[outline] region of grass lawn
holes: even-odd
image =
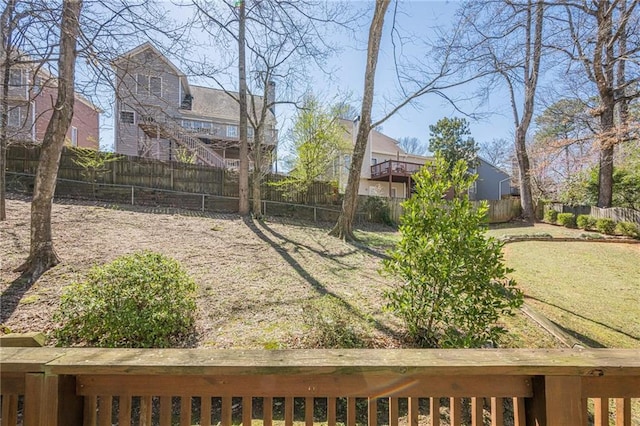
[[[516,270],[513,275],[525,293],[528,303],[588,345],[596,347],[640,348],[640,245],[585,242],[518,242],[505,246],[505,257],[508,265]]]
[[[571,237],[576,238],[586,234],[589,235],[599,235],[598,233],[576,229],[572,229],[561,226],[544,223],[536,223],[534,226],[523,223],[505,223],[503,224],[496,224],[490,225],[488,235],[498,238],[506,236],[528,235],[533,236],[550,235],[553,237]]]

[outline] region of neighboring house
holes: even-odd
[[[8,139],[13,141],[41,143],[52,114],[57,95],[57,79],[43,70],[36,70],[32,67],[23,65],[16,65],[10,69],[7,126]],[[99,115],[101,111],[84,97],[76,93],[75,97],[73,118],[66,136],[68,145],[95,149],[99,149]],[[0,67],[0,74],[4,74]]]
[[[381,196],[395,198],[408,198],[411,192],[412,184],[411,175],[420,169],[426,163],[432,158],[407,153],[399,146],[397,141],[373,129],[369,135],[360,176],[359,195]],[[343,192],[347,182],[350,163],[350,153],[344,153],[341,158],[337,159],[334,169],[334,177],[338,182],[339,187]],[[345,130],[345,138],[355,144],[355,136],[357,132],[359,121],[340,120]]]
[[[166,160],[180,160],[185,153],[194,156],[197,163],[211,166],[235,169],[239,166],[239,103],[224,91],[190,84],[185,74],[157,49],[148,41],[111,62],[116,74],[115,139],[115,151],[122,154]],[[264,129],[264,141],[267,151],[273,151],[278,143],[274,108],[270,108]],[[262,97],[254,97],[257,112],[262,106]],[[275,85],[271,84],[269,102],[273,102],[275,94]],[[248,126],[249,140],[253,139],[253,128]],[[250,115],[253,103],[249,98]]]
[[[478,178],[469,192],[469,196],[471,200],[499,200],[506,196],[511,196],[511,179],[510,175],[482,158],[477,156],[478,165],[471,172],[478,174]]]

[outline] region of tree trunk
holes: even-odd
[[[604,104],[602,113],[600,117],[601,134],[600,134],[599,175],[598,207],[605,208],[611,207],[612,203],[613,187],[613,167],[614,147],[617,137],[615,130],[614,117],[614,102],[613,97],[602,99]]]
[[[532,223],[535,221],[535,212],[531,188],[530,165],[528,154],[526,150],[526,132],[519,126],[516,130],[516,154],[520,175],[519,184],[521,204],[523,211],[523,215],[526,221]]]
[[[76,52],[76,42],[79,31],[79,19],[82,6],[82,0],[64,0],[63,5],[60,35],[60,56],[58,62],[58,79],[57,98],[55,106],[44,136],[35,181],[34,193],[31,208],[31,239],[30,254],[27,261],[15,270],[23,273],[22,278],[31,283],[37,280],[45,271],[59,263],[59,259],[53,247],[51,227],[51,218],[52,204],[60,158],[66,135],[74,113],[74,84]]]
[[[13,24],[13,18],[15,7],[15,0],[9,0],[3,12],[0,21],[1,28],[2,46],[4,53],[3,64],[2,97],[0,101],[0,106],[1,110],[0,115],[0,221],[6,221],[6,163],[8,143],[8,134],[7,130],[8,118],[9,81],[11,65],[11,54],[13,50],[12,42]]]
[[[362,164],[371,127],[371,114],[374,92],[374,84],[380,44],[386,11],[391,0],[377,0],[369,32],[367,59],[362,106],[359,126],[357,132],[356,143],[352,154],[350,170],[341,212],[336,224],[329,234],[345,240],[354,240],[353,223],[357,209],[358,193]]]
[[[239,33],[238,37],[239,59],[238,65],[239,77],[239,109],[240,113],[239,120],[239,136],[240,140],[239,157],[239,214],[244,216],[248,215],[250,211],[249,204],[249,170],[248,147],[247,114],[247,94],[246,71],[245,36],[245,23],[246,19],[245,12],[245,0],[240,0],[239,9]]]
[[[262,180],[262,150],[261,152],[262,144],[262,128],[260,127],[254,131],[254,137],[253,152],[254,166],[252,182],[252,201],[253,205],[252,212],[254,218],[261,219],[263,215],[262,212],[261,186]]]

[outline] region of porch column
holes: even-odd
[[[389,174],[389,197],[391,200],[392,196],[392,172],[390,167]]]
[[[406,198],[410,198],[411,196],[411,176],[409,173],[408,180],[408,185],[406,193]]]

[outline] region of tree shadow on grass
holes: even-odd
[[[5,323],[14,313],[23,297],[33,284],[25,272],[12,282],[9,287],[4,290],[0,295],[0,324]]]
[[[562,307],[556,304],[545,301],[530,295],[525,296],[528,298],[555,308],[577,317],[586,321],[593,323],[609,330],[623,335],[635,340],[640,341],[640,337],[629,333],[596,320],[589,318],[577,313]],[[569,329],[565,329],[569,334],[575,335],[576,338],[583,340],[580,334]],[[604,346],[592,346],[595,347],[606,347]],[[564,329],[563,327],[559,325],[559,327]],[[590,338],[584,337],[586,339]],[[595,342],[597,344],[601,343]]]
[[[369,318],[364,318],[362,314],[340,296],[330,291],[320,282],[305,270],[299,262],[295,259],[275,241],[273,240],[260,229],[253,218],[245,218],[244,221],[247,227],[259,238],[274,248],[279,255],[311,286],[313,290],[317,292],[320,296],[329,295],[333,297],[352,314],[364,321],[369,321]],[[375,329],[393,338],[396,334],[392,329],[376,320],[372,320]],[[261,227],[266,226],[262,223],[260,223]]]

